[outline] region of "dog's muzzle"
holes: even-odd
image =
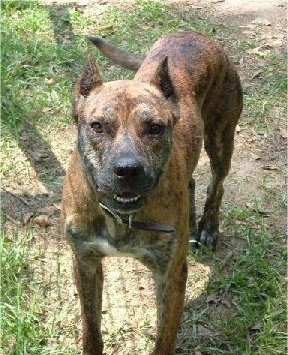
[[[110,167],[112,175],[111,177],[110,194],[106,195],[105,202],[111,209],[124,214],[138,211],[142,206],[146,196],[155,186],[155,179],[145,164],[141,160],[136,157],[129,157],[125,156],[112,160]]]

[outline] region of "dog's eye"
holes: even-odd
[[[92,122],[90,125],[90,126],[93,131],[93,132],[98,133],[103,133],[103,127],[101,123],[99,122]]]
[[[159,124],[151,124],[148,129],[148,134],[153,135],[158,135],[162,134],[164,130],[164,126]]]

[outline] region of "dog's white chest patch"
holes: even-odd
[[[94,250],[96,250],[106,256],[133,256],[134,254],[128,251],[122,250],[117,249],[115,246],[111,245],[107,239],[102,238],[98,238],[93,241],[85,243],[85,251]]]
[[[127,254],[127,253],[120,251],[109,243],[108,241],[104,239],[100,239],[98,242],[98,247],[102,253],[106,255],[117,256],[126,256]]]

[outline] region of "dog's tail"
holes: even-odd
[[[88,37],[89,40],[108,58],[113,62],[118,65],[122,67],[130,70],[137,71],[141,65],[145,57],[141,57],[129,52],[127,52],[116,47],[110,44],[101,38],[99,37]]]

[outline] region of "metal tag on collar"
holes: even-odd
[[[132,220],[133,216],[131,213],[129,216],[129,221],[128,226],[129,224],[129,229],[133,228],[132,227]]]

